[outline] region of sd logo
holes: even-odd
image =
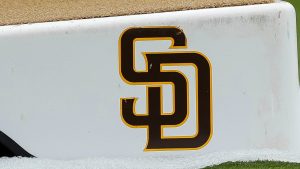
[[[136,27],[125,30],[120,37],[119,45],[120,63],[120,75],[125,82],[131,85],[146,85],[147,97],[147,106],[148,110],[147,114],[141,115],[136,114],[135,109],[137,98],[121,98],[121,115],[123,120],[128,126],[136,128],[148,128],[148,143],[144,151],[151,151],[155,150],[159,151],[168,150],[189,150],[198,149],[208,144],[212,134],[212,120],[211,113],[212,109],[211,80],[211,66],[207,57],[198,52],[167,52],[145,53],[147,67],[146,71],[136,71],[134,65],[135,42],[149,40],[171,40],[172,44],[170,48],[187,48],[186,38],[184,32],[178,28],[174,27]],[[176,136],[168,137],[164,136],[162,131],[164,127],[178,127],[184,124],[189,116],[189,105],[188,80],[183,73],[178,71],[162,70],[162,66],[175,66],[193,66],[196,71],[196,109],[197,131],[194,136]],[[173,92],[173,103],[174,110],[173,114],[163,114],[162,109],[162,93],[161,89],[163,84],[172,84]]]

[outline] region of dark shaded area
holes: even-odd
[[[15,156],[14,153],[5,146],[1,144],[0,145],[0,157],[11,157]]]
[[[34,156],[30,154],[21,147],[14,141],[5,134],[4,133],[0,131],[0,157],[12,157],[16,156],[25,157],[34,157]]]

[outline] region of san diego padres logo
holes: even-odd
[[[121,114],[123,122],[127,125],[134,128],[148,128],[148,142],[145,151],[182,150],[189,150],[198,149],[205,146],[209,141],[212,134],[212,120],[211,113],[212,109],[211,80],[211,66],[207,57],[200,53],[192,51],[186,52],[144,52],[146,63],[146,71],[135,71],[135,43],[138,41],[161,40],[168,40],[172,41],[171,49],[182,49],[187,48],[187,44],[185,34],[181,29],[174,27],[135,27],[126,30],[120,37],[119,48],[120,75],[125,82],[131,85],[145,85],[147,97],[147,113],[142,115],[135,112],[137,98],[121,98]],[[196,71],[196,117],[197,123],[196,134],[192,136],[172,136],[167,137],[163,135],[163,128],[172,127],[179,127],[185,123],[189,116],[189,105],[188,80],[182,72],[169,70],[163,70],[161,66],[193,66]],[[174,112],[171,114],[164,114],[162,111],[162,85],[171,83],[173,90],[173,102]]]

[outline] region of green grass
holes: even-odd
[[[270,161],[258,161],[254,162],[228,162],[217,166],[207,167],[204,169],[300,169],[300,164],[294,163],[273,162]]]
[[[275,162],[267,161],[258,161],[254,162],[228,162],[217,166],[207,167],[204,169],[300,169],[300,164],[294,163]],[[291,3],[295,7],[297,14],[297,22],[298,40],[298,51],[300,51],[300,0],[284,0]],[[298,59],[298,62],[300,68],[300,59]]]

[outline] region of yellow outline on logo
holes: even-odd
[[[166,151],[189,150],[197,150],[202,148],[208,145],[208,144],[212,138],[213,134],[213,112],[212,83],[212,65],[210,61],[207,56],[200,52],[196,51],[180,51],[178,52],[142,52],[142,56],[143,56],[147,65],[148,65],[148,61],[145,57],[146,54],[164,54],[169,53],[167,54],[174,53],[196,53],[204,57],[209,64],[210,72],[210,115],[210,135],[206,143],[196,148],[171,148],[153,149],[149,149],[145,148],[144,151]],[[197,66],[192,63],[165,63],[160,65],[161,72],[175,72],[180,74],[186,79],[187,85],[187,111],[187,115],[183,122],[176,125],[161,125],[161,139],[184,138],[195,138],[199,133],[198,127],[195,134],[191,136],[164,136],[163,131],[164,128],[176,128],[181,126],[186,123],[186,122],[189,117],[190,109],[189,111],[190,106],[189,99],[190,99],[189,92],[189,81],[187,77],[181,72],[176,70],[172,71],[173,70],[163,70],[162,67],[165,66],[193,66],[196,71],[196,86],[198,86],[198,70]],[[137,27],[128,28],[122,32],[119,38],[119,53],[118,51],[119,59],[119,73],[122,80],[128,84],[133,85],[146,85],[146,96],[148,99],[148,87],[160,87],[161,92],[162,94],[162,85],[172,85],[173,103],[173,112],[171,113],[163,114],[166,116],[174,114],[175,99],[174,84],[171,82],[135,82],[135,83],[127,81],[123,76],[121,72],[121,40],[124,33],[129,30]],[[124,120],[122,112],[122,101],[129,99],[134,99],[133,110],[134,115],[139,116],[149,116],[149,111],[144,114],[137,114],[135,108],[136,102],[138,98],[133,97],[131,98],[120,98],[120,113],[123,123],[129,127],[134,128],[147,128],[147,139],[146,148],[149,142],[149,130],[148,125],[134,126],[129,124]],[[170,37],[153,37],[151,38],[138,38],[134,39],[133,44],[133,66],[135,70],[135,45],[137,41],[145,41],[166,40],[170,40],[172,43],[169,49],[187,49],[187,44],[184,46],[174,46],[174,39]],[[154,27],[138,27],[141,28],[178,28],[174,26],[156,26]],[[200,116],[199,115],[198,108],[198,94],[196,94],[196,117]],[[146,101],[146,107],[148,111],[149,106],[148,101]],[[148,72],[148,66],[145,71],[135,71],[137,72]],[[197,121],[196,123],[199,127],[199,122],[197,117]],[[198,87],[196,87],[196,93],[198,93]],[[163,105],[163,102],[161,102],[161,109]],[[161,110],[160,114],[162,115],[163,111]],[[163,96],[161,93],[161,100]],[[187,43],[187,38],[185,40]]]

